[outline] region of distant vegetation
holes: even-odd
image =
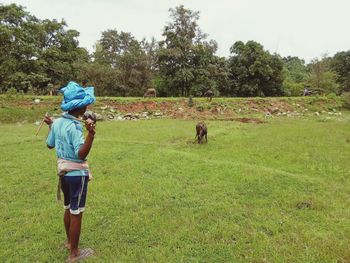
[[[82,81],[87,80],[89,85],[95,86],[97,95],[108,96],[142,96],[147,88],[156,88],[159,96],[199,96],[209,89],[219,96],[301,96],[306,87],[315,94],[340,94],[350,91],[350,51],[342,51],[331,57],[325,56],[321,59],[314,59],[308,65],[301,57],[282,57],[276,53],[271,54],[260,44],[254,41],[243,42],[239,40],[231,45],[229,58],[215,56],[218,45],[215,40],[208,40],[206,34],[202,32],[197,23],[199,19],[199,12],[190,10],[181,5],[170,10],[170,21],[164,26],[162,39],[138,40],[131,33],[107,28],[96,42],[95,49],[91,54],[78,43],[79,31],[68,29],[65,21],[39,19],[27,12],[24,7],[15,4],[7,5],[1,4],[0,9],[0,92],[20,92],[34,94],[47,94],[56,90],[70,80]]]

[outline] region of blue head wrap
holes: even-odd
[[[61,105],[61,109],[64,111],[69,111],[87,106],[95,102],[94,89],[93,87],[88,87],[84,88],[75,82],[71,81],[66,85],[66,86],[60,89],[60,92],[64,94],[64,98]]]

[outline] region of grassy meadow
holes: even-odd
[[[342,118],[321,119],[317,117],[299,118],[274,118],[263,124],[250,124],[228,121],[208,121],[209,143],[200,145],[194,143],[195,121],[165,119],[144,121],[100,122],[97,127],[97,134],[89,160],[94,177],[89,186],[87,209],[84,214],[81,241],[81,247],[92,247],[97,254],[86,262],[350,262],[350,123],[349,114],[343,114]],[[64,262],[69,253],[63,247],[65,236],[62,217],[63,211],[62,204],[55,201],[57,177],[54,152],[47,149],[45,145],[47,126],[43,128],[38,136],[34,136],[37,126],[30,124],[0,124],[0,262]]]

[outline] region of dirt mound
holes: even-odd
[[[89,108],[99,115],[99,120],[131,120],[161,118],[167,118],[191,120],[209,120],[238,121],[244,123],[254,123],[258,124],[265,123],[268,118],[272,118],[276,116],[297,117],[307,115],[336,114],[341,105],[338,98],[331,99],[326,97],[266,98],[214,98],[211,102],[203,98],[194,98],[190,104],[188,98],[122,98],[98,97],[96,103]],[[4,96],[0,96],[0,112],[3,114],[0,117],[0,122],[9,122],[26,120],[33,121],[41,119],[46,112],[53,116],[59,116],[61,113],[60,107],[62,96],[55,96],[51,97],[47,96],[21,96],[10,98]]]

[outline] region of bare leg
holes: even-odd
[[[79,251],[78,247],[80,234],[81,229],[82,213],[78,214],[80,215],[76,215],[70,214],[70,223],[69,234],[71,247],[70,250],[70,254],[69,258],[72,259],[78,256],[79,255]]]
[[[70,240],[69,236],[70,220],[70,214],[69,209],[66,209],[64,215],[64,222],[65,230],[67,238],[67,241],[65,245],[66,248],[70,249]]]

